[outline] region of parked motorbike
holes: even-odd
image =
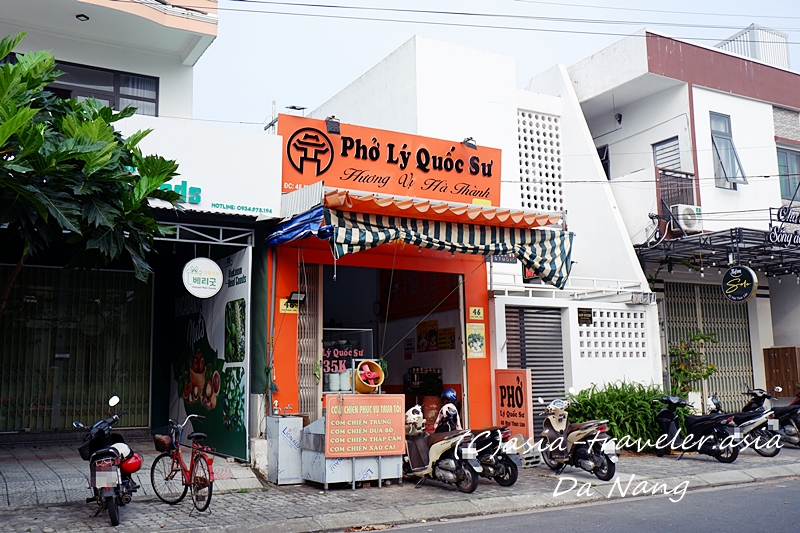
[[[97,509],[95,516],[107,509],[112,526],[117,526],[120,522],[120,507],[130,503],[132,496],[139,487],[132,479],[132,474],[139,470],[142,464],[142,456],[126,445],[122,436],[111,431],[125,411],[100,420],[88,427],[78,421],[72,422],[75,429],[86,429],[87,433],[84,438],[85,444],[78,449],[80,456],[90,463],[90,488],[95,496],[86,499],[87,503],[97,503]],[[119,397],[113,396],[107,404],[112,408],[120,402]]]
[[[450,484],[455,484],[458,490],[465,493],[473,493],[478,485],[478,473],[483,471],[477,459],[477,450],[469,444],[472,432],[467,429],[440,433],[426,434],[425,429],[425,421],[421,407],[417,405],[406,411],[406,453],[403,459],[403,472],[405,477],[419,480],[416,486],[420,486],[428,479],[434,479]]]
[[[556,399],[549,403],[544,413],[547,417],[543,424],[543,444],[541,454],[544,463],[559,474],[569,465],[581,468],[593,474],[602,481],[607,481],[613,478],[619,457],[619,452],[614,441],[607,435],[607,420],[594,420],[571,424],[568,419],[568,408],[576,402],[566,399]],[[545,404],[541,396],[538,400],[540,404]],[[570,393],[574,393],[574,389],[570,388]]]
[[[780,428],[784,433],[782,435],[782,441],[784,441],[783,437],[786,437],[785,442],[796,445],[796,446],[800,447],[800,413],[793,416],[790,419],[791,424],[787,424]],[[800,386],[799,386],[794,400],[788,405],[791,407],[800,407]]]
[[[688,407],[688,402],[675,396],[666,396],[653,400],[667,404],[655,417],[660,433],[656,450],[656,455],[660,457],[664,455],[668,446],[683,452],[692,451],[711,456],[723,463],[733,463],[739,455],[739,447],[732,437],[733,432],[732,422],[734,417],[728,414],[718,413],[701,416],[686,416],[686,422],[687,439],[682,439],[677,422],[677,408]]]
[[[779,451],[778,441],[800,446],[800,436],[798,432],[798,424],[800,424],[800,403],[797,398],[789,406],[766,408],[765,401],[775,397],[762,389],[753,389],[743,393],[751,397],[743,408],[742,412],[751,412],[768,413],[766,424],[757,430],[758,440],[753,446],[759,454],[769,457],[776,455]],[[779,387],[774,387],[773,392],[781,393],[783,389]],[[718,403],[715,392],[710,401]],[[778,439],[774,438],[777,434]]]
[[[765,399],[773,397],[761,388],[741,393],[751,397],[742,412],[726,413],[734,417],[731,424],[734,428],[734,434],[742,450],[750,446],[760,455],[767,457],[773,457],[779,453],[780,447],[777,440],[773,439],[767,428],[767,423],[773,416],[773,411],[765,410],[763,404]],[[725,412],[715,392],[707,401],[707,408],[710,414]]]
[[[480,476],[495,480],[500,486],[512,486],[518,480],[518,468],[522,466],[518,453],[514,453],[507,449],[507,444],[511,436],[511,431],[505,427],[491,427],[481,431],[473,430],[470,444],[477,452],[477,459],[482,468]]]

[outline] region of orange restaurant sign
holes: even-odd
[[[534,437],[533,428],[531,369],[514,370],[496,369],[495,374],[496,415],[497,425],[508,427],[515,434],[521,434],[527,439]]]
[[[289,115],[279,115],[278,134],[282,136],[285,145],[282,167],[282,192],[289,192],[323,180],[326,186],[391,195],[485,205],[500,205],[500,168],[501,150],[478,146],[472,149],[461,142],[448,141],[339,123],[340,134],[327,133],[326,121]]]
[[[404,410],[405,396],[396,394],[328,394],[325,399],[326,410],[325,451],[326,457],[356,457],[401,455],[405,453],[405,415]]]

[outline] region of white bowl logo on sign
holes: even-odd
[[[207,258],[195,258],[187,263],[183,269],[183,281],[186,288],[193,296],[200,298],[209,298],[215,296],[222,287],[223,281],[223,274],[221,269],[217,263]]]

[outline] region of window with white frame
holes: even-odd
[[[791,200],[800,200],[800,191],[797,191],[800,180],[800,152],[790,150],[780,147],[777,151],[778,166],[780,178],[780,189],[782,199]]]
[[[733,142],[730,116],[710,112],[710,118],[715,178],[717,187],[736,190],[738,184],[748,184],[747,179],[744,173]]]

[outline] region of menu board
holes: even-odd
[[[405,415],[404,410],[405,396],[396,394],[367,394],[341,395],[331,394],[326,396],[325,456],[331,458],[338,458],[401,455],[405,452]]]
[[[439,311],[458,309],[459,305],[458,276],[453,274],[417,271],[398,271],[380,270],[381,301],[384,309],[388,306],[388,320],[424,315],[435,308]],[[391,297],[389,300],[389,288],[391,284]]]

